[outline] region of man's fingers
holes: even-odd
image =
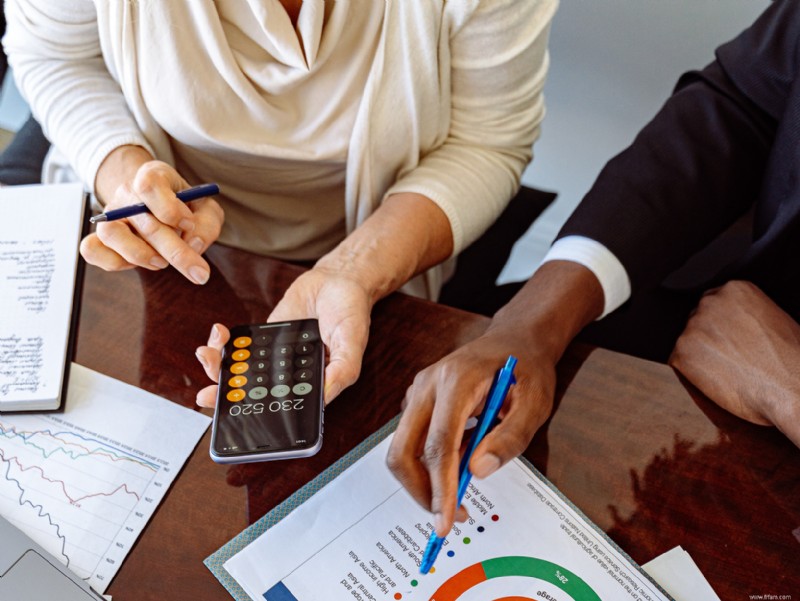
[[[431,415],[429,428],[424,447],[424,460],[431,482],[431,510],[434,514],[434,524],[439,535],[444,537],[451,528],[456,516],[456,506],[459,475],[460,451],[466,422],[474,408],[478,406],[488,390],[490,379],[484,385],[464,384],[464,380],[456,374],[448,374],[447,368],[440,368],[438,375],[436,401]]]
[[[422,452],[433,408],[433,397],[431,393],[426,393],[420,385],[413,383],[406,393],[404,402],[406,406],[395,433],[387,455],[387,464],[395,477],[422,507],[430,510],[431,490],[430,479],[426,468],[421,459]]]
[[[507,403],[509,409],[502,420],[490,431],[476,449],[470,461],[470,470],[476,477],[483,478],[487,477],[509,461],[523,453],[530,443],[535,433],[550,413],[550,405],[538,391],[529,391],[523,396],[524,391],[517,389],[517,385],[511,389]]]

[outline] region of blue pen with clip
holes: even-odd
[[[117,209],[113,209],[90,218],[91,223],[109,222],[148,212],[149,208],[143,203],[128,206]],[[180,191],[176,193],[177,198],[183,202],[190,202],[202,198],[215,195],[219,193],[219,186],[213,183],[199,185]]]
[[[497,372],[489,393],[486,403],[459,466],[459,482],[456,507],[460,506],[472,476],[468,468],[471,457],[476,448],[494,424],[500,410],[510,388],[515,382],[513,371],[518,361],[514,356],[509,356],[504,367]],[[421,561],[420,570],[421,574],[427,574],[433,565],[446,537],[440,537],[433,531],[430,536]]]

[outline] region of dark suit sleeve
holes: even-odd
[[[795,93],[798,37],[800,33],[800,1],[778,0],[745,32],[717,50],[715,61],[701,71],[685,74],[677,84],[676,90],[653,120],[638,135],[631,146],[610,161],[557,237],[580,235],[600,241],[622,262],[630,277],[633,290],[655,286],[729,226],[755,202],[761,190],[779,122],[786,109],[787,100]]]

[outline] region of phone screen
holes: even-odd
[[[318,450],[321,440],[324,351],[316,320],[303,320],[287,323],[238,326],[231,330],[231,338],[223,354],[211,449],[212,457],[222,462],[266,460],[310,455]]]

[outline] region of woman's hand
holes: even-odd
[[[341,273],[318,266],[303,274],[292,284],[267,320],[273,322],[315,317],[319,322],[320,335],[328,350],[328,360],[325,372],[325,402],[329,403],[345,388],[353,384],[360,374],[362,359],[368,340],[372,302],[371,295],[358,281]]]
[[[211,270],[201,255],[218,238],[224,219],[223,210],[211,197],[183,204],[174,194],[190,186],[172,167],[165,163],[153,160],[144,149],[137,147],[121,147],[112,152],[98,171],[96,189],[107,210],[144,202],[151,212],[120,220],[98,224],[95,233],[89,235],[81,242],[81,253],[87,262],[109,271],[114,271],[140,267],[152,270],[159,270],[171,265],[195,284],[204,284],[208,279]]]
[[[355,382],[360,372],[362,357],[367,343],[372,302],[365,289],[356,281],[336,272],[317,267],[297,277],[266,321],[275,322],[312,318],[318,319],[321,337],[328,350],[328,360],[325,372],[325,384],[324,399],[326,404],[333,400],[342,390]],[[214,324],[207,346],[199,346],[196,353],[208,376],[216,383],[219,373],[222,349],[230,336],[228,329],[219,324]],[[199,406],[212,407],[216,404],[217,386],[213,385],[202,389],[197,396]]]

